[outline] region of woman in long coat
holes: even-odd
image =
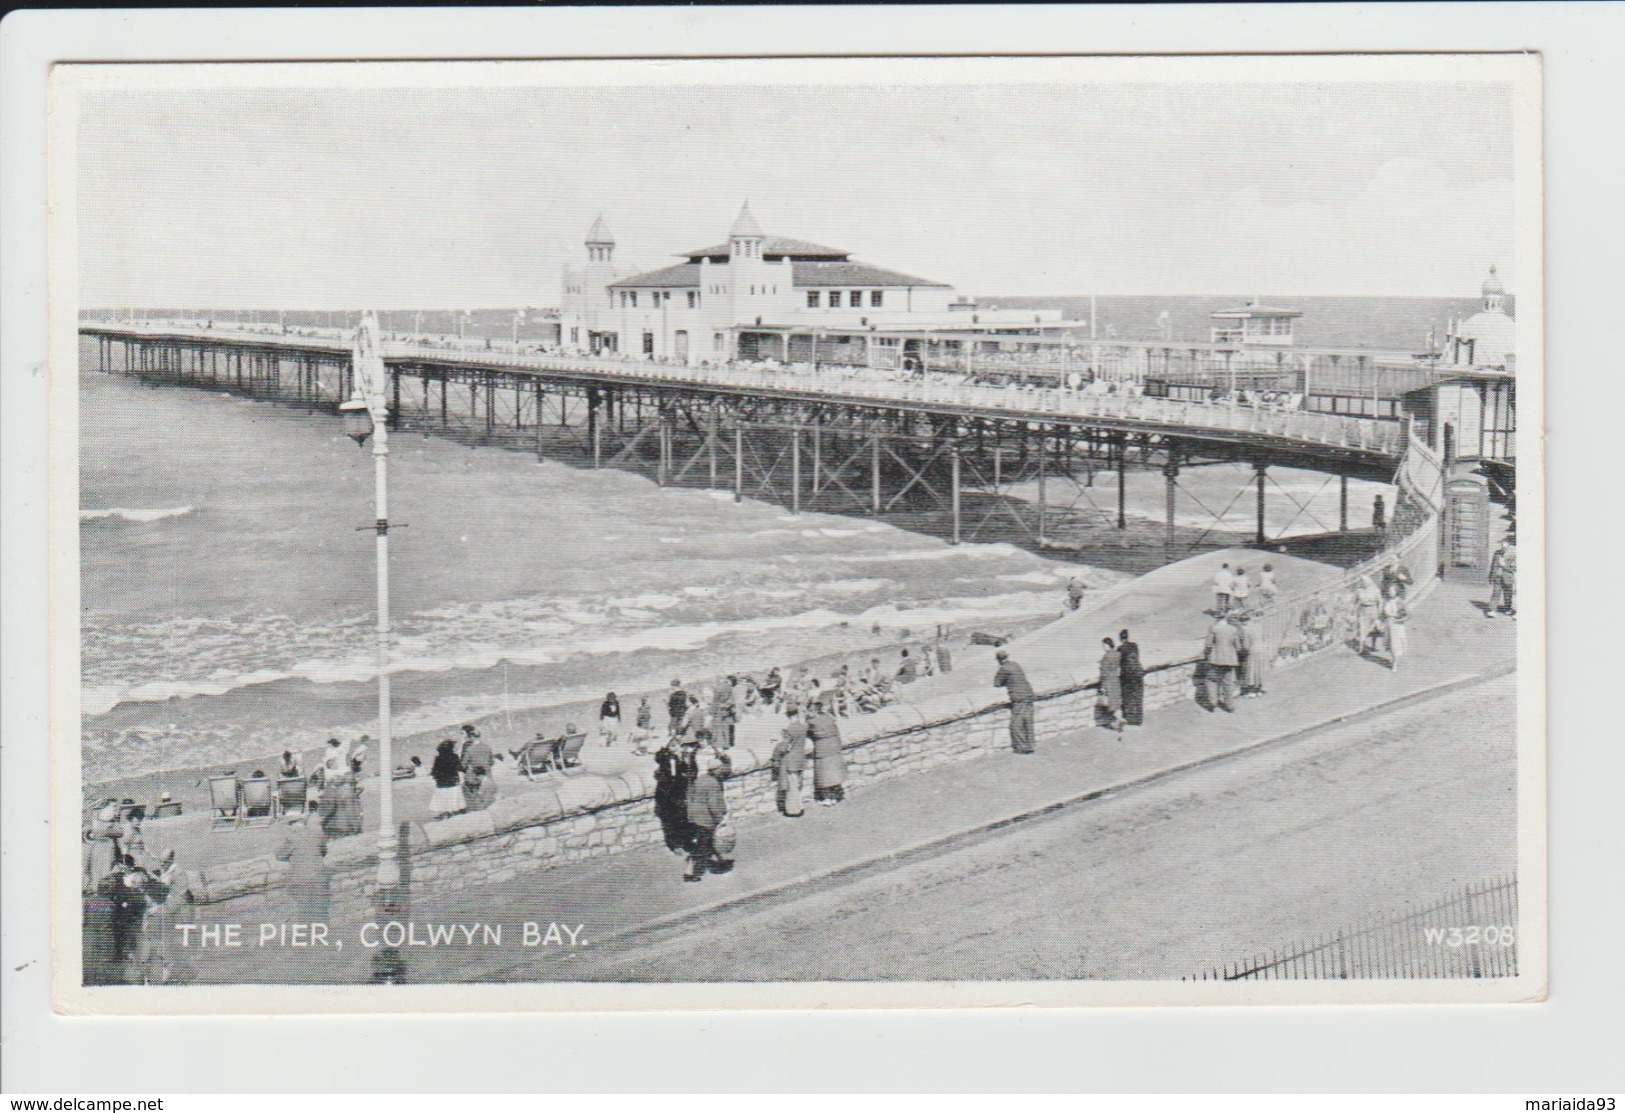
[[[680,854],[685,854],[690,843],[686,815],[686,794],[687,782],[681,767],[681,760],[672,743],[668,742],[655,753],[656,764],[654,802],[656,816],[661,825],[664,841],[670,851]]]
[[[600,733],[607,745],[613,745],[621,727],[621,710],[617,695],[612,691],[607,693],[600,706]]]
[[[1118,651],[1121,662],[1121,680],[1123,721],[1127,725],[1142,725],[1145,670],[1140,657],[1139,647],[1130,637],[1129,631],[1123,630],[1119,634]]]
[[[1238,618],[1238,632],[1240,636],[1241,654],[1240,677],[1241,695],[1252,698],[1263,694],[1266,666],[1269,654],[1262,641],[1260,627],[1243,615]]]
[[[838,725],[834,717],[820,705],[815,705],[809,716],[807,729],[813,745],[814,777],[814,798],[825,806],[833,806],[844,799],[844,783],[846,767]]]
[[[460,812],[465,808],[465,802],[461,788],[462,763],[456,751],[456,743],[448,739],[439,744],[431,769],[431,774],[436,786],[431,796],[429,809],[431,816],[439,817]]]
[[[1123,730],[1121,668],[1122,659],[1112,638],[1108,637],[1102,639],[1103,652],[1099,662],[1099,674],[1097,694],[1097,707],[1099,724],[1120,732]]]
[[[802,803],[803,780],[807,757],[807,726],[796,713],[792,713],[771,758],[776,784],[778,809],[785,817],[798,818],[804,814]]]

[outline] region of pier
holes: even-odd
[[[1018,366],[994,382],[944,370],[916,373],[847,365],[726,362],[693,366],[641,359],[438,346],[394,340],[384,343],[393,428],[576,460],[585,466],[638,469],[662,485],[708,486],[805,510],[874,516],[923,509],[946,514],[952,542],[973,541],[992,523],[1044,547],[1055,516],[1074,506],[1098,470],[1117,471],[1115,525],[1127,528],[1123,475],[1130,469],[1160,472],[1165,484],[1166,557],[1175,559],[1175,517],[1183,471],[1211,464],[1249,464],[1256,521],[1253,542],[1266,543],[1265,511],[1270,468],[1310,469],[1340,478],[1339,531],[1349,531],[1348,478],[1391,482],[1414,424],[1427,422],[1426,390],[1446,377],[1442,372],[1398,367],[1377,385],[1365,413],[1338,413],[1195,399],[1191,390],[1169,389],[1169,345],[1143,341],[1144,367],[1115,381],[1135,383],[1137,389],[1108,393],[1075,389],[1036,351],[1028,374]],[[267,330],[172,323],[84,321],[79,332],[96,343],[95,368],[148,381],[224,390],[313,410],[333,411],[354,392],[351,343],[343,332]],[[1215,345],[1187,345],[1190,378],[1218,352]],[[1259,376],[1253,362],[1275,363],[1281,352],[1250,356],[1245,373],[1227,349],[1231,375]],[[1354,355],[1328,351],[1293,353],[1304,368]],[[967,514],[966,496],[992,496],[993,510]],[[1505,448],[1491,463],[1510,470],[1511,433],[1493,442]],[[1005,497],[1018,485],[1037,494],[1031,502]],[[1164,351],[1160,381],[1153,351]],[[1147,392],[1161,381],[1163,397]]]

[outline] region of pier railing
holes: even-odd
[[[473,367],[616,377],[631,382],[690,387],[708,387],[796,396],[813,400],[955,408],[1040,423],[1084,419],[1148,426],[1268,438],[1398,458],[1406,449],[1405,427],[1397,421],[1217,402],[1148,397],[1128,390],[1105,394],[1039,385],[986,385],[946,373],[923,378],[878,369],[843,365],[771,365],[728,362],[694,366],[623,357],[517,353],[512,351],[432,347],[396,341],[383,344],[386,360],[466,364]],[[131,326],[110,322],[105,327],[128,329],[134,338],[243,339],[258,343],[294,345],[313,342],[325,347],[342,346],[343,338],[160,325]]]
[[[1256,641],[1255,652],[1265,652],[1272,668],[1288,667],[1328,649],[1359,642],[1366,631],[1359,631],[1358,589],[1367,576],[1379,584],[1389,569],[1404,569],[1413,581],[1406,592],[1406,607],[1413,609],[1432,589],[1438,580],[1443,468],[1438,455],[1410,429],[1406,431],[1407,445],[1395,479],[1399,495],[1383,549],[1330,582],[1305,591],[1282,596],[1248,616],[1248,625]]]

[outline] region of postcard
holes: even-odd
[[[1541,62],[1530,54],[1268,55],[59,64],[51,84],[53,903],[57,1008],[89,1014],[1532,1001],[1546,988]]]

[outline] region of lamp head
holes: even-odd
[[[373,418],[365,401],[358,397],[354,397],[340,405],[340,412],[344,420],[346,434],[360,446],[364,445],[373,432]]]

